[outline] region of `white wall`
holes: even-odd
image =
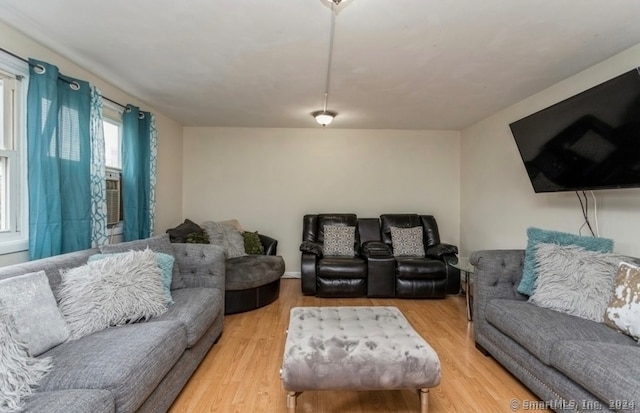
[[[458,244],[459,237],[460,136],[458,132],[379,130],[204,128],[185,127],[184,132],[183,216],[196,221],[238,219],[245,229],[272,236],[279,240],[278,253],[285,258],[287,273],[299,273],[302,218],[305,213],[336,212],[353,212],[362,217],[378,217],[381,213],[402,212],[435,214],[443,241]]]
[[[500,248],[524,248],[526,244],[526,228],[532,226],[561,231],[577,233],[583,222],[579,201],[574,193],[535,194],[529,180],[509,128],[510,123],[614,77],[640,65],[640,44],[630,49],[582,72],[508,108],[462,131],[461,236],[461,245],[464,255],[474,250]],[[601,236],[614,239],[616,252],[640,257],[640,189],[594,191],[598,204],[600,231]]]
[[[162,233],[182,216],[182,149],[182,125],[163,115],[144,103],[68,60],[37,43],[0,21],[0,37],[2,41],[2,47],[24,58],[31,57],[46,61],[57,66],[63,74],[85,80],[101,89],[103,95],[124,104],[130,103],[155,114],[158,137],[157,203],[155,229],[155,233]],[[26,251],[14,254],[0,255],[0,266],[26,261],[28,257]]]

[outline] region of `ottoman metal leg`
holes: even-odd
[[[302,393],[300,392],[287,392],[287,406],[289,413],[295,413],[296,409],[297,401],[297,397]]]
[[[421,413],[428,413],[429,407],[429,389],[427,388],[422,388],[424,389],[419,389],[419,393],[421,409]]]

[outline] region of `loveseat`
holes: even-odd
[[[0,268],[0,280],[44,270],[55,297],[59,302],[61,281],[60,271],[83,266],[94,254],[146,249],[148,245],[152,250],[172,255],[175,259],[171,293],[174,303],[162,314],[145,321],[104,329],[77,339],[69,339],[40,354],[38,358],[50,358],[53,367],[40,381],[33,395],[27,398],[24,412],[71,413],[99,413],[162,412],[167,411],[201,361],[220,336],[223,330],[225,261],[222,247],[198,244],[170,244],[168,235],[143,240],[111,245],[100,250],[96,248]]]
[[[602,323],[535,305],[517,291],[522,277],[525,257],[525,250],[486,250],[474,252],[469,259],[474,268],[474,330],[476,347],[485,354],[493,357],[540,398],[547,407],[558,412],[589,411],[640,411],[640,346],[634,339]]]
[[[322,213],[318,214],[307,214],[303,217],[301,270],[301,285],[303,294],[324,297],[355,297],[444,298],[448,294],[458,294],[460,287],[460,271],[447,263],[456,259],[457,247],[441,242],[436,221],[432,215],[407,214],[384,214],[377,218],[361,218],[352,213]],[[398,234],[394,245],[392,230]]]

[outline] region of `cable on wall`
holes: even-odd
[[[597,216],[597,202],[595,196],[592,191],[590,191],[593,198],[594,204],[594,219],[596,226],[596,232],[593,228],[590,221],[589,212],[589,200],[585,191],[580,192],[576,191],[576,195],[580,203],[582,213],[584,221],[579,230],[579,234],[582,235],[582,231],[586,226],[593,237],[599,236],[599,230]]]

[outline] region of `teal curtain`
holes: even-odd
[[[105,162],[105,145],[103,125],[103,105],[101,91],[92,85],[91,90],[91,99],[90,122],[91,146],[90,178],[91,186],[91,239],[92,247],[97,247],[108,244],[107,227],[106,177]]]
[[[123,216],[123,240],[128,241],[146,238],[153,234],[153,230],[155,207],[156,140],[155,123],[154,117],[151,113],[140,111],[138,107],[129,104],[123,115],[122,136],[122,188]]]
[[[30,58],[30,74],[27,104],[27,143],[29,195],[29,259],[37,259],[91,247],[90,159],[91,155],[90,124],[91,91],[87,82],[60,75],[57,67]]]

